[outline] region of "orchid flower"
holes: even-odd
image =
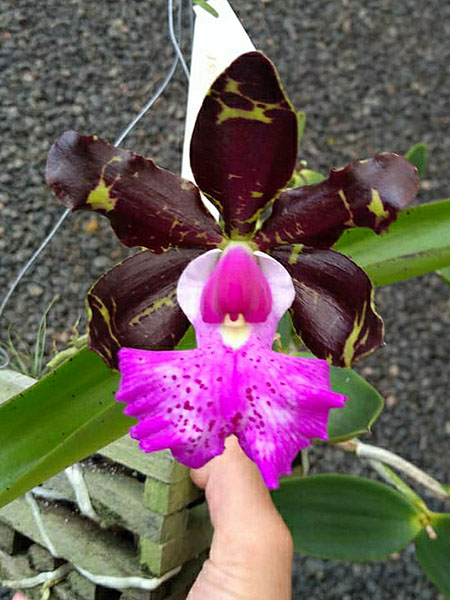
[[[234,433],[246,454],[257,463],[268,487],[277,487],[280,475],[289,473],[294,456],[314,438],[326,439],[329,410],[343,406],[345,398],[330,390],[329,363],[345,367],[382,345],[383,324],[374,307],[372,286],[366,274],[349,258],[330,249],[347,227],[365,226],[380,234],[417,192],[417,171],[406,159],[395,154],[383,154],[330,171],[328,179],[316,184],[287,189],[294,171],[298,144],[297,115],[281,86],[274,66],[261,52],[250,52],[237,58],[213,83],[199,112],[191,142],[191,166],[198,187],[134,153],[110,145],[96,137],[66,131],[50,149],[46,174],[48,183],[64,204],[75,210],[94,210],[108,217],[119,240],[127,246],[147,247],[104,274],[88,293],[90,345],[113,369],[118,366],[123,378],[116,399],[126,403],[125,413],[139,420],[130,432],[146,453],[170,447],[175,457],[188,466],[199,467],[223,451],[225,438]],[[300,339],[319,359],[305,359],[273,351],[272,346],[278,322],[288,309]],[[173,350],[191,322],[196,331],[197,349]],[[200,195],[200,189],[220,211],[223,228],[208,214]]]

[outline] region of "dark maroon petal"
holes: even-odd
[[[381,234],[396,217],[398,212],[415,198],[418,188],[418,180],[417,169],[403,157],[396,154],[383,153],[371,159],[351,163],[341,169],[332,169],[328,178],[320,183],[289,189],[281,193],[278,199],[274,202],[272,214],[254,240],[262,250],[278,244],[302,243],[309,246],[321,248],[329,248],[346,228],[360,226],[368,227]]]
[[[279,78],[274,66],[264,55],[258,52],[251,52],[238,57],[214,83],[204,101],[196,121],[191,143],[190,155],[192,170],[199,188],[211,199],[221,212],[225,222],[226,231],[232,237],[247,236],[253,232],[258,215],[267,204],[290,180],[295,164],[297,149],[298,130],[296,113],[280,85]]]
[[[128,247],[143,246],[156,252],[160,252],[173,246],[214,247],[222,241],[221,230],[202,203],[198,188],[191,183],[155,165],[152,161],[126,150],[112,146],[95,136],[84,136],[70,130],[64,133],[53,145],[49,153],[46,170],[47,183],[64,204],[74,210],[94,210],[108,217],[115,232],[122,243]]]
[[[203,253],[203,249],[172,249],[158,256],[148,251],[141,252],[123,261],[100,278],[88,292],[87,300],[88,306],[90,347],[99,354],[110,367],[117,368],[117,352],[122,347],[131,347],[154,350],[173,349],[188,328],[189,323],[178,305],[176,297],[176,288],[179,276],[189,262]]]
[[[329,360],[335,365],[348,367],[358,359],[380,347],[383,342],[383,323],[374,306],[372,283],[362,269],[346,256],[331,250],[319,250],[297,246],[281,246],[271,250],[271,255],[283,264],[292,276],[296,294],[291,310],[294,327],[304,343],[317,357]]]

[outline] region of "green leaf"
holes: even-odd
[[[278,336],[279,334],[279,342],[284,352],[288,352],[291,343],[295,334],[292,322],[292,319],[289,311],[287,311],[280,320],[278,324],[277,331]],[[278,351],[279,350],[279,346],[276,341],[273,348]]]
[[[349,476],[324,474],[301,478],[292,478],[282,481],[279,489],[273,492],[274,502],[290,529],[293,536],[295,551],[309,555],[327,559],[349,561],[367,561],[385,558],[391,554],[400,550],[410,542],[421,529],[421,513],[412,503],[396,491],[386,485],[367,479]]]
[[[208,0],[193,0],[193,4],[199,6],[215,17],[218,18],[219,14],[213,7],[208,4]]]
[[[372,385],[351,369],[338,368],[332,366],[330,372],[331,383],[333,391],[347,396],[347,401],[343,409],[332,409],[328,425],[329,442],[334,443],[350,439],[359,435],[370,432],[371,427],[382,411],[384,404],[383,398]]]
[[[191,325],[187,330],[185,334],[175,348],[175,350],[187,350],[192,349],[197,347],[195,330]]]
[[[327,178],[319,172],[308,169],[295,170],[287,188],[296,188],[311,184],[319,183]]]
[[[441,278],[444,281],[448,284],[450,285],[450,266],[449,266],[438,270],[437,273]]]
[[[347,440],[369,432],[374,422],[380,415],[384,405],[383,399],[374,387],[352,369],[342,368],[331,366],[330,371],[331,386],[334,392],[347,396],[347,401],[343,409],[331,409],[328,426],[329,442],[335,443]],[[303,352],[296,355],[313,358],[312,354],[308,352]]]
[[[369,229],[350,229],[344,232],[333,249],[346,254],[364,269],[378,287],[425,274],[450,265],[450,199],[444,200],[414,207],[399,213],[397,220],[389,226],[388,231],[378,236]]]
[[[300,147],[301,142],[303,137],[304,131],[306,124],[306,113],[303,111],[297,111],[298,136],[298,146]]]
[[[450,514],[435,514],[431,517],[430,524],[437,535],[436,539],[431,539],[425,529],[420,532],[415,541],[417,558],[422,568],[428,577],[439,589],[446,597],[450,597]]]
[[[83,349],[35,385],[0,405],[0,507],[58,472],[125,434],[134,420],[122,415],[123,407],[115,401],[114,396],[119,380],[119,374],[108,369],[97,355],[87,349]]]
[[[424,143],[417,143],[409,149],[405,156],[413,165],[417,167],[419,175],[421,179],[423,178],[425,169],[427,164],[427,145]]]
[[[302,169],[297,173],[298,181],[297,185],[300,187],[301,186],[319,183],[327,178],[326,176],[316,171],[308,169]]]

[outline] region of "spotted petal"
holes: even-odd
[[[348,367],[358,359],[380,347],[383,342],[383,321],[374,308],[372,284],[363,270],[347,257],[331,250],[320,250],[291,246],[280,246],[272,250],[271,254],[282,263],[292,276],[296,294],[291,310],[294,326],[306,346],[318,357],[331,360],[334,365]]]
[[[237,58],[213,84],[201,107],[192,135],[190,156],[192,169],[196,181],[200,188],[215,204],[224,218],[226,230],[233,237],[247,236],[253,232],[258,216],[267,204],[288,183],[294,169],[297,152],[297,115],[281,87],[278,75],[272,63],[261,52],[250,52]]]
[[[115,232],[122,243],[128,247],[142,246],[159,253],[173,246],[214,247],[222,241],[221,230],[202,203],[198,188],[191,183],[157,166],[150,160],[126,150],[112,146],[95,136],[84,136],[69,130],[54,143],[49,153],[46,170],[47,183],[64,204],[74,210],[94,210],[108,217]]]
[[[150,349],[171,349],[178,343],[188,327],[188,321],[176,302],[176,287],[179,276],[188,263],[201,254],[202,250],[186,249],[168,251],[160,256],[147,251],[141,252],[123,261],[101,277],[90,290],[87,297],[89,317],[89,329],[90,347],[99,354],[108,365],[113,368],[117,366],[117,352],[123,346],[132,346]]]
[[[263,349],[251,343],[246,349],[239,353],[236,365],[240,412],[241,418],[237,420],[235,432],[245,453],[258,465],[268,487],[272,489],[277,488],[280,475],[290,475],[292,462],[300,450],[309,446],[313,438],[328,439],[327,428],[330,409],[343,407],[345,398],[331,391],[329,375],[329,365],[326,361],[314,359],[303,359]]]
[[[385,153],[368,160],[353,162],[341,169],[333,169],[327,179],[319,183],[285,190],[274,203],[272,213],[254,240],[262,250],[280,244],[300,243],[317,248],[330,248],[345,228],[360,226],[369,227],[377,233],[383,232],[396,217],[399,210],[405,207],[416,195],[418,188],[418,180],[417,169],[402,156]]]

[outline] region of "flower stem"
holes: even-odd
[[[345,451],[354,453],[360,458],[364,458],[378,462],[389,466],[403,473],[423,486],[433,493],[437,498],[444,499],[450,498],[450,494],[449,490],[435,479],[408,461],[388,450],[371,445],[363,443],[356,439],[335,444],[335,446]]]

